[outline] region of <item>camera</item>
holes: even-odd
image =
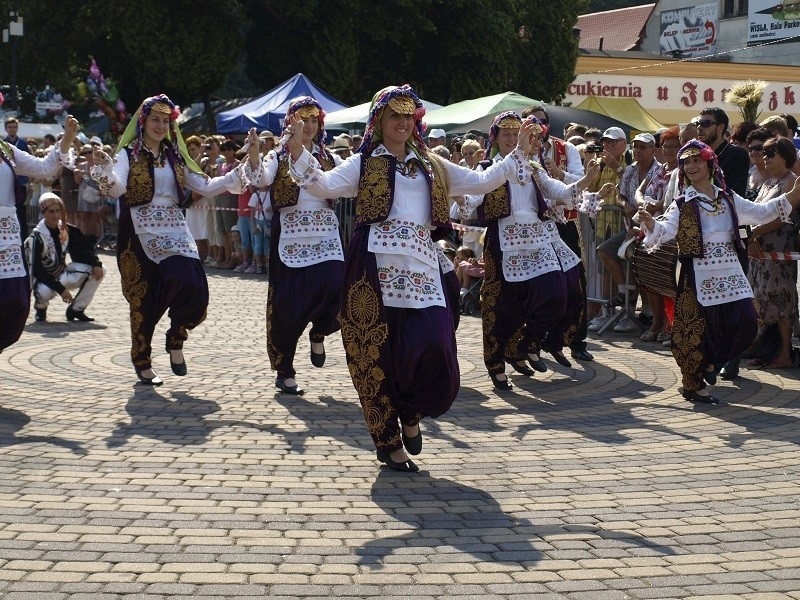
[[[603,152],[603,146],[600,144],[588,144],[585,149],[586,152],[600,153]]]

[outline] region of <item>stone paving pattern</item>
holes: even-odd
[[[210,271],[211,304],[207,321],[193,332],[186,347],[189,377],[173,377],[162,345],[164,322],[154,338],[154,365],[166,382],[160,389],[137,385],[129,359],[128,318],[113,257],[106,255],[109,274],[89,312],[96,323],[67,324],[63,305],[52,303],[47,325],[30,321],[20,341],[0,356],[0,599],[320,598],[491,599],[565,598],[599,600],[670,598],[800,599],[800,454],[799,371],[745,371],[742,380],[717,386],[721,406],[695,406],[678,396],[679,373],[669,352],[634,335],[606,334],[589,342],[597,361],[566,369],[550,361],[551,370],[532,379],[513,374],[514,392],[495,393],[483,368],[479,317],[464,317],[458,333],[463,387],[451,411],[436,421],[423,421],[425,444],[418,474],[396,473],[379,467],[349,378],[339,336],[328,339],[325,369],[310,366],[308,338],[301,340],[296,363],[305,398],[277,394],[265,351],[266,279]]]

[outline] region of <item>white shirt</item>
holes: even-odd
[[[542,168],[537,170],[543,198],[537,195],[531,176],[522,185],[510,187],[510,216],[498,219],[500,249],[502,253],[502,267],[504,280],[512,282],[526,281],[547,273],[561,270],[566,271],[578,264],[580,260],[561,239],[554,220],[541,221],[538,212],[552,211],[558,203],[570,209],[576,208],[577,184],[566,184],[547,175]],[[485,196],[471,196],[462,211],[471,210],[473,202],[482,203]],[[502,157],[498,154],[494,160],[495,166]],[[495,169],[494,164],[488,171]]]
[[[0,160],[0,280],[26,276],[22,253],[20,225],[16,214],[15,177],[14,172],[4,160]],[[11,149],[12,155],[11,160],[16,176],[25,176],[42,179],[54,176],[60,166],[72,167],[74,156],[72,150],[64,155],[60,151],[60,146],[53,146],[46,156],[39,158],[17,148],[11,144],[5,144]]]
[[[148,258],[158,263],[170,256],[179,255],[194,258],[199,258],[195,242],[190,232],[179,204],[179,192],[175,176],[169,163],[165,162],[164,166],[154,165],[154,192],[152,200],[148,203],[130,208],[134,229]],[[226,191],[237,195],[246,187],[250,170],[246,161],[224,175],[210,179],[184,167],[185,187],[204,196],[212,196]],[[130,165],[127,151],[120,151],[113,160],[105,165],[92,166],[91,176],[99,185],[103,194],[112,197],[118,197],[126,193]]]
[[[404,308],[421,308],[446,305],[440,270],[441,257],[430,237],[431,222],[430,191],[426,178],[417,168],[415,173],[396,173],[392,206],[386,221],[370,225],[368,250],[375,254],[384,306]],[[291,167],[292,177],[311,194],[320,198],[335,197],[355,197],[358,190],[362,157],[359,152],[331,171],[323,172],[311,155],[306,150]],[[508,181],[529,178],[529,167],[520,153],[514,151],[496,168],[483,172],[472,170],[441,160],[448,177],[451,195],[485,194]],[[381,144],[372,152],[374,157],[391,153]],[[405,163],[416,157],[412,152],[405,157]]]
[[[702,306],[713,306],[745,298],[753,298],[753,292],[739,262],[735,248],[733,222],[727,203],[723,199],[720,207],[716,212],[712,212],[713,205],[708,197],[690,186],[685,190],[686,202],[699,201],[700,226],[703,240],[703,258],[693,258],[697,299]],[[735,208],[740,225],[755,225],[779,218],[784,222],[791,222],[790,215],[793,209],[784,194],[764,203],[754,203],[733,193]],[[677,236],[680,214],[678,203],[672,203],[662,217],[654,222],[653,231],[643,228],[646,233],[643,243],[645,249],[651,252]],[[714,186],[714,192],[720,200],[720,189]]]
[[[344,261],[344,254],[339,233],[339,224],[335,211],[330,208],[327,199],[317,198],[301,187],[299,192],[297,205],[280,209],[279,214],[281,228],[278,243],[278,256],[282,263],[291,268],[300,268],[331,260]],[[278,152],[271,150],[263,159],[264,178],[259,185],[272,185],[278,173],[280,164]],[[342,159],[337,155],[333,155],[334,165],[342,164]],[[315,145],[313,150],[319,154],[320,148]]]
[[[571,143],[564,141],[566,153],[566,168],[564,172],[564,183],[568,184],[576,182],[582,178],[585,174],[582,160],[578,149]],[[544,158],[555,160],[555,150],[553,141],[548,141],[549,147],[545,146],[543,154]]]

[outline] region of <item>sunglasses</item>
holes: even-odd
[[[714,121],[709,119],[704,119],[702,120],[696,120],[695,123],[698,127],[702,128],[706,128],[708,127],[717,125],[717,122]]]
[[[757,152],[759,153],[763,153],[764,149],[763,145],[759,145],[755,146],[749,146],[747,150],[751,153]]]
[[[472,152],[464,152],[461,154],[465,157],[470,157],[474,156],[475,152],[474,151]]]
[[[765,158],[772,158],[779,154],[777,149],[773,147],[770,147],[763,150],[763,154]]]
[[[93,153],[93,151],[86,151],[79,154],[82,156],[92,155]]]

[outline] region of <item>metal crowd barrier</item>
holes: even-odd
[[[597,246],[608,238],[601,238],[597,235],[595,221],[584,214],[580,214],[578,223],[582,247],[582,259],[585,267],[587,284],[586,289],[587,299],[589,303],[601,305],[613,311],[612,300],[617,294],[618,288],[603,264],[597,256]],[[625,272],[624,303],[620,310],[614,311],[612,317],[596,332],[601,335],[614,326],[626,315],[635,324],[641,329],[645,329],[635,313],[636,307],[632,300],[636,297],[633,293],[637,288],[633,275],[631,261],[626,259],[623,267]],[[624,213],[624,208],[614,205],[605,205],[600,208],[599,213]],[[607,293],[603,293],[603,282],[607,282]]]

